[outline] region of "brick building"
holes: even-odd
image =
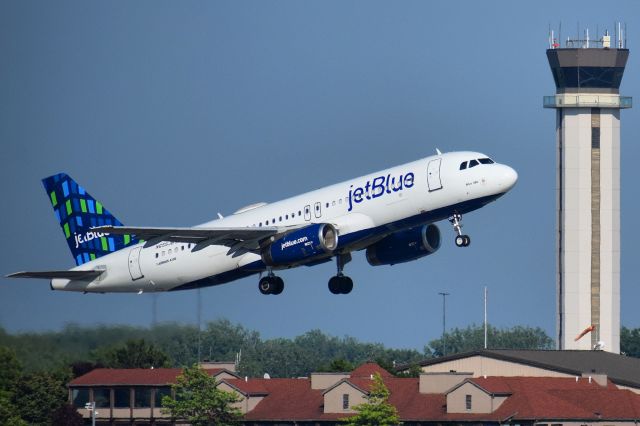
[[[640,395],[619,387],[603,374],[582,377],[478,376],[471,372],[427,372],[416,378],[397,378],[373,363],[366,363],[351,372],[337,373],[313,373],[307,378],[282,379],[278,378],[242,378],[235,373],[232,366],[209,365],[209,373],[218,379],[220,389],[238,394],[242,398],[239,407],[244,413],[244,425],[339,425],[339,420],[354,413],[353,406],[364,402],[372,382],[373,374],[380,373],[390,392],[390,403],[396,407],[405,425],[511,424],[548,426],[565,425],[637,425],[640,418]],[[99,424],[160,424],[170,422],[159,410],[159,397],[170,392],[170,386],[181,371],[176,369],[130,370],[97,369],[69,383],[70,398],[80,408],[89,400],[97,402]],[[90,413],[83,408],[78,409],[86,419]]]

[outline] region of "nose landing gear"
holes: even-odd
[[[457,247],[465,247],[469,246],[470,242],[470,236],[462,234],[461,230],[463,226],[461,222],[462,220],[462,214],[454,213],[449,219],[449,220],[453,227],[455,232],[456,232],[455,243]]]

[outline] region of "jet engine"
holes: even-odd
[[[269,266],[281,266],[292,265],[309,261],[327,254],[334,250],[338,244],[338,232],[334,226],[326,223],[314,224],[291,232],[273,241],[263,248],[261,253],[264,263]]]
[[[384,265],[391,265],[411,261],[431,254],[438,250],[440,246],[441,240],[439,228],[433,224],[418,227],[396,232],[387,236],[366,249],[366,257],[369,264],[373,266]]]

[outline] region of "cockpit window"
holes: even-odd
[[[479,165],[479,162],[478,161],[474,159],[474,160],[469,161],[469,168],[475,167],[475,166]]]
[[[480,158],[478,161],[482,164],[492,164],[495,162],[489,158]]]
[[[466,161],[460,164],[460,168],[458,169],[463,170],[467,168],[467,163]]]

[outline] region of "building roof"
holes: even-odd
[[[634,420],[640,418],[640,395],[619,388],[610,380],[603,386],[585,377],[484,377],[466,378],[462,383],[469,383],[490,395],[506,397],[501,404],[493,413],[483,414],[447,412],[447,399],[461,397],[456,392],[461,386],[456,386],[444,393],[436,394],[420,393],[420,378],[398,378],[384,372],[376,364],[368,363],[353,371],[354,377],[342,379],[339,383],[348,383],[367,393],[373,382],[371,375],[379,372],[390,393],[389,402],[396,407],[402,421],[438,421],[442,422],[465,421],[502,421],[509,418],[516,420]],[[328,391],[321,389],[312,389],[310,378],[290,379],[249,379],[227,378],[221,381],[226,383],[247,397],[261,397],[254,409],[244,415],[245,421],[333,421],[353,414],[347,413],[324,413],[324,395]],[[173,383],[182,369],[97,369],[71,381],[70,386],[96,386],[145,385],[166,386]],[[208,370],[209,374],[214,375],[227,370]]]
[[[421,394],[418,387],[419,379],[387,377],[384,381],[390,392],[389,402],[396,407],[403,421],[422,420],[436,421],[473,420],[499,421],[511,417],[518,420],[543,419],[566,419],[595,420],[600,418],[609,419],[640,419],[640,396],[630,391],[618,389],[611,383],[604,387],[583,377],[577,381],[573,378],[503,377],[495,377],[466,379],[475,385],[494,394],[509,395],[502,405],[491,414],[446,413],[446,394]],[[245,414],[245,419],[251,421],[270,421],[285,420],[308,421],[334,420],[351,415],[346,413],[323,413],[323,390],[312,390],[308,379],[273,379],[262,381],[269,394],[252,411]],[[361,388],[368,388],[369,378],[344,379]]]
[[[541,419],[578,419],[583,420],[604,418],[608,420],[621,419],[634,419],[640,417],[640,396],[628,390],[621,390],[611,383],[606,386],[601,386],[594,381],[589,382],[587,378],[581,378],[577,381],[572,378],[527,377],[490,377],[466,379],[485,389],[511,394],[498,409],[491,414],[491,418],[496,419],[511,417],[518,420]]]
[[[394,376],[386,370],[381,367],[376,363],[372,362],[368,362],[361,365],[355,369],[350,373],[350,377],[354,378],[358,377],[362,377],[369,378],[377,372],[383,379]]]
[[[605,374],[616,384],[640,388],[640,358],[630,357],[603,351],[565,350],[519,350],[491,349],[462,353],[423,361],[419,365],[424,366],[434,365],[444,362],[477,356],[481,356],[523,364],[579,376],[583,373]]]
[[[116,386],[120,385],[137,386],[167,386],[176,382],[176,378],[181,374],[183,370],[178,368],[135,369],[117,369],[99,368],[93,370],[88,373],[74,379],[68,385],[72,387],[87,386]],[[223,372],[231,374],[237,377],[234,373],[224,369],[208,369],[204,370],[211,376],[215,376]]]

